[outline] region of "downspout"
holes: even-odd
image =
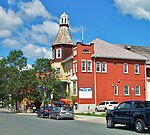
[[[95,60],[96,61],[94,56],[94,86],[95,98],[95,107],[96,105],[96,101],[97,97],[96,94],[97,94],[96,89],[96,67],[95,69],[96,65],[96,64]]]
[[[147,85],[147,78],[146,65],[146,60],[145,63],[145,96],[146,100],[149,100],[149,93]]]

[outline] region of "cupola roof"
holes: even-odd
[[[53,44],[54,45],[65,44],[70,45],[74,45],[74,42],[71,35],[69,28],[69,16],[64,12],[60,17],[60,27],[55,40]]]

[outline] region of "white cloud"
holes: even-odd
[[[34,59],[43,57],[46,58],[51,58],[52,55],[50,54],[52,54],[50,50],[44,47],[42,47],[36,46],[32,44],[29,44],[23,48],[24,55],[25,53],[27,57]]]
[[[71,27],[70,30],[72,33],[81,33],[82,31],[82,27],[76,27],[78,26],[74,27]]]
[[[56,36],[56,32],[57,33],[59,29],[59,25],[56,23],[49,21],[44,21],[43,24],[34,25],[32,26],[32,30],[36,33],[41,33],[41,34],[45,33],[48,34],[49,37],[53,37]]]
[[[150,0],[114,0],[115,4],[115,6],[119,9],[121,13],[125,14],[129,14],[133,16],[134,18],[139,19],[144,19],[150,21]]]
[[[3,45],[5,45],[5,47],[15,48],[20,49],[22,46],[18,41],[12,38],[6,38],[6,39],[2,41]]]
[[[11,35],[11,31],[3,29],[1,30],[0,31],[0,36],[1,38],[10,37]]]
[[[18,15],[13,12],[15,11],[9,10],[8,11],[4,10],[0,5],[0,29],[15,30],[17,29],[15,28],[17,28],[23,24],[22,20],[17,16]]]
[[[24,18],[26,17],[32,19],[33,19],[37,17],[41,17],[51,19],[52,17],[48,11],[46,10],[44,6],[40,0],[34,0],[31,2],[21,2],[20,7],[21,16],[22,14]]]
[[[15,0],[8,0],[8,4],[12,5],[15,4]]]

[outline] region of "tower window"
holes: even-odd
[[[66,17],[65,19],[65,25],[66,23]]]
[[[61,23],[63,23],[63,19],[62,17]]]
[[[61,50],[62,52],[61,48],[57,49],[56,50],[56,58],[61,58]]]

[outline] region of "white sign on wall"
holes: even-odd
[[[79,98],[84,98],[82,99],[88,98],[92,98],[92,88],[79,88]]]

